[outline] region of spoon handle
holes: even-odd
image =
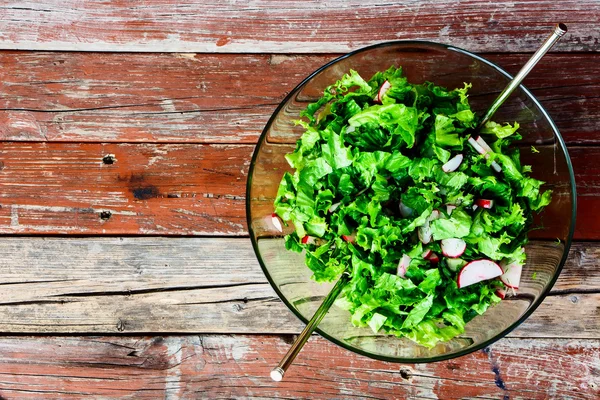
[[[567,26],[562,23],[558,23],[551,34],[542,45],[526,63],[512,80],[494,101],[477,127],[477,131],[486,124],[497,110],[506,100],[510,95],[520,84],[523,80],[539,61],[554,45],[567,31]]]
[[[296,357],[315,329],[327,313],[342,289],[347,283],[350,277],[348,272],[344,272],[340,278],[331,290],[306,326],[297,338],[291,347],[275,369],[272,370],[270,376],[275,381],[281,381],[285,373]]]

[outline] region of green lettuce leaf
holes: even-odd
[[[433,303],[434,295],[430,294],[425,298],[415,305],[409,313],[402,325],[402,329],[408,329],[412,328],[421,322],[427,313],[430,309]]]
[[[449,218],[442,218],[435,220],[430,223],[432,234],[435,241],[451,238],[462,238],[469,235],[472,222],[472,218],[463,210],[458,209],[454,210]]]
[[[519,129],[520,125],[516,122],[511,126],[510,124],[502,125],[492,121],[488,121],[485,125],[480,131],[481,134],[492,134],[502,139],[512,135]]]

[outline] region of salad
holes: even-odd
[[[531,166],[521,164],[519,149],[509,146],[521,138],[518,124],[487,123],[477,134],[469,135],[478,122],[468,102],[469,85],[451,90],[431,83],[411,84],[403,74],[402,68],[392,67],[366,80],[352,70],[326,89],[322,97],[300,113],[303,119],[296,122],[305,129],[295,148],[286,158],[294,172],[283,175],[274,204],[273,224],[282,231],[282,223],[292,222],[294,231],[284,237],[287,250],[305,252],[306,264],[313,272],[313,279],[320,282],[334,281],[346,270],[351,276],[336,302],[337,306],[347,309],[355,326],[368,326],[374,331],[408,338],[428,348],[463,333],[466,323],[518,288],[533,214],[551,202],[551,190],[541,191],[543,182],[530,177]]]

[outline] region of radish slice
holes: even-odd
[[[481,136],[478,136],[475,140],[484,150],[486,153],[490,152],[494,152],[493,151],[489,145],[485,141]]]
[[[495,293],[499,298],[504,299],[506,296],[506,290],[502,289],[497,289],[495,292]]]
[[[354,233],[350,235],[342,235],[341,238],[345,241],[351,243],[355,243],[356,238],[356,234]]]
[[[508,287],[514,289],[518,289],[519,287],[522,270],[522,265],[516,262],[514,262],[501,266],[504,272],[500,278],[503,283]]]
[[[315,238],[311,236],[307,235],[303,237],[301,241],[302,244],[314,244],[315,242]]]
[[[501,172],[502,170],[502,169],[499,164],[495,161],[492,161],[491,165],[493,169],[497,172]]]
[[[280,219],[277,215],[276,213],[272,213],[271,216],[271,220],[272,224],[275,229],[276,230],[281,233],[283,232],[283,227],[282,223]]]
[[[468,140],[469,144],[480,154],[485,156],[486,159],[489,158],[489,155],[485,148],[480,145],[476,140],[471,137]],[[492,161],[491,165],[493,169],[497,172],[501,172],[502,170],[500,166],[496,161]]]
[[[494,204],[494,200],[484,199],[478,199],[477,201],[476,199],[476,204],[481,207],[485,209],[490,209],[492,208]]]
[[[409,207],[405,206],[401,201],[399,205],[400,214],[404,217],[408,217],[412,215],[413,210]]]
[[[442,166],[442,170],[447,173],[455,171],[461,164],[463,160],[463,156],[462,154],[458,154],[452,158]]]
[[[441,242],[442,253],[446,256],[452,258],[456,258],[461,256],[464,252],[466,248],[466,242],[461,239],[452,238],[450,239],[443,239]]]
[[[418,235],[419,239],[423,244],[427,244],[431,242],[432,238],[432,231],[430,226],[428,222],[424,225],[419,227],[418,230]]]
[[[456,209],[456,205],[455,205],[450,204],[446,205],[446,210],[448,215],[451,215],[453,210]]]
[[[436,253],[432,253],[429,257],[428,259],[431,263],[435,264],[439,263],[440,260],[438,255]]]
[[[397,271],[397,275],[403,277],[404,277],[408,267],[411,261],[411,257],[407,256],[409,255],[404,254],[401,259],[398,265]]]
[[[457,282],[458,288],[463,288],[482,281],[492,279],[502,275],[502,270],[499,265],[492,261],[485,259],[473,261],[465,265],[458,274]]]
[[[381,104],[384,95],[389,89],[391,86],[390,82],[386,80],[379,89],[377,99]]]
[[[479,154],[484,155],[487,153],[485,149],[474,139],[471,136],[468,140],[468,142]]]
[[[438,263],[439,261],[439,256],[435,253],[432,251],[428,249],[429,250],[425,250],[422,254],[422,257],[427,260],[431,261],[433,263]]]
[[[432,231],[430,227],[430,222],[434,220],[439,219],[441,215],[440,210],[434,209],[427,219],[424,225],[420,226],[418,229],[418,235],[419,239],[423,244],[427,244],[431,242],[432,238]]]
[[[459,258],[447,258],[446,261],[447,265],[450,270],[454,272],[463,267],[466,263],[463,259]]]
[[[332,204],[329,209],[328,208],[329,213],[333,213],[340,205],[340,202],[339,202]]]

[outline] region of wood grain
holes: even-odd
[[[57,144],[0,142],[0,176],[0,233],[18,233],[145,234],[234,235],[245,235],[245,182],[253,147],[246,145],[177,145],[129,144]],[[112,165],[103,161],[105,156],[112,156]]]
[[[568,33],[525,82],[553,117],[571,148],[580,197],[576,237],[600,241],[598,157],[600,140],[600,51],[599,2],[592,0],[518,2],[477,0],[432,2],[355,0],[298,1],[262,0],[247,2],[168,0],[94,2],[51,0],[42,2],[6,2],[0,6],[0,50],[0,60],[0,234],[137,235],[209,235],[229,238],[109,237],[3,237],[0,243],[0,332],[20,335],[0,337],[0,398],[130,398],[406,398],[449,399],[460,398],[595,399],[600,397],[600,243],[576,242],[563,273],[545,302],[525,323],[491,348],[451,361],[421,365],[401,365],[379,362],[355,355],[315,335],[281,384],[272,383],[267,375],[303,326],[276,296],[261,271],[247,238],[232,238],[248,234],[245,219],[245,181],[254,144],[271,113],[288,92],[308,74],[341,53],[386,40],[417,39],[440,41],[481,53],[514,74],[559,19],[570,26]],[[26,334],[119,334],[112,337],[22,336]],[[126,337],[147,333],[196,334],[185,336]],[[556,244],[545,244],[549,258]]]
[[[269,116],[287,93],[309,73],[329,60],[330,56],[302,57],[182,54],[47,53],[5,52],[0,54],[0,63],[8,67],[0,70],[1,93],[0,106],[3,110],[0,117],[5,122],[0,130],[3,140],[96,141],[213,142],[255,143]]]
[[[546,399],[550,398],[595,399],[600,395],[600,353],[597,340],[502,339],[491,347],[457,359],[428,364],[395,364],[372,360],[352,353],[319,337],[310,340],[282,382],[274,383],[267,375],[289,347],[290,336],[242,335],[201,335],[197,336],[141,337],[5,337],[0,340],[0,397],[15,399],[70,399],[83,397],[152,399],[161,398],[193,399],[202,398],[283,398],[306,399],[317,398],[378,399],[399,398],[422,399],[450,399],[467,398],[490,399]]]
[[[248,239],[218,238],[4,238],[0,244],[0,318],[3,322],[0,332],[93,333],[201,332],[212,333],[298,333],[303,326],[277,297],[262,273]],[[600,338],[600,314],[597,308],[600,293],[600,244],[577,243],[552,293],[528,320],[510,335],[514,337]]]
[[[246,235],[247,231],[245,213],[245,184],[253,147],[248,145],[70,143],[34,143],[0,142],[0,233],[76,234]],[[577,239],[600,239],[600,218],[595,211],[600,205],[600,175],[596,161],[600,154],[600,147],[570,147],[570,153],[574,167],[580,200],[576,234]],[[112,164],[105,164],[102,158],[111,154],[116,161]],[[265,215],[272,213],[271,201],[263,205]],[[106,218],[101,216],[102,211],[112,213]]]
[[[570,26],[569,32],[556,48],[562,51],[596,51],[600,48],[597,18],[600,8],[596,1],[584,0],[521,2],[473,0],[457,3],[449,0],[427,3],[406,0],[391,2],[368,0],[289,1],[257,0],[250,3],[235,1],[225,3],[215,0],[201,2],[162,0],[140,2],[128,1],[101,3],[72,0],[53,0],[41,2],[2,5],[3,18],[0,24],[0,48],[9,49],[71,51],[219,52],[279,52],[344,52],[383,41],[401,39],[423,39],[448,43],[475,51],[534,51],[553,25],[560,21]]]
[[[18,141],[168,142],[215,143],[255,143],[271,114],[287,93],[312,72],[339,55],[273,55],[61,53],[17,52],[0,52],[0,89],[0,139]],[[543,59],[525,82],[546,108],[569,144],[598,144],[600,119],[600,53],[577,54],[550,54]],[[487,58],[515,74],[527,59],[529,54],[485,54]]]

